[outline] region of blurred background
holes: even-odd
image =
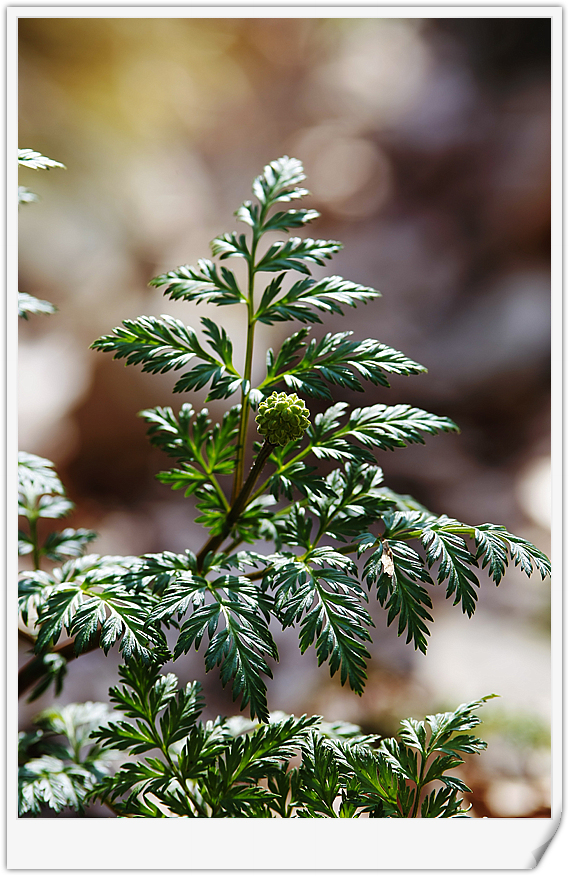
[[[40,195],[40,202],[20,209],[20,290],[56,303],[60,313],[20,324],[19,448],[53,459],[77,509],[67,524],[98,530],[97,553],[130,554],[201,547],[190,501],[154,481],[167,460],[149,447],[138,411],[157,404],[178,407],[185,398],[171,395],[173,375],[152,376],[88,349],[93,340],[127,318],[167,312],[196,327],[202,314],[222,320],[234,337],[237,362],[244,353],[241,313],[168,301],[146,285],[156,274],[209,255],[209,240],[236,227],[232,213],[250,194],[251,181],[268,161],[288,153],[304,163],[312,196],[303,203],[323,214],[308,234],[341,240],[345,247],[327,271],[379,289],[384,297],[339,319],[327,318],[317,332],[352,329],[356,339],[373,336],[427,366],[430,374],[393,380],[391,390],[370,387],[364,395],[334,390],[334,398],[356,404],[406,402],[455,419],[463,434],[427,438],[427,444],[382,455],[386,484],[414,496],[430,509],[471,523],[498,522],[549,552],[550,498],[550,19],[185,19],[27,18],[19,20],[19,143],[65,163],[67,170],[21,171],[20,182]],[[277,636],[282,660],[269,687],[270,708],[354,721],[370,732],[395,733],[400,719],[450,708],[492,692],[502,697],[484,706],[481,733],[490,747],[464,769],[477,817],[549,817],[550,683],[549,584],[511,568],[498,590],[483,573],[478,612],[470,621],[435,590],[435,627],[426,657],[405,645],[378,606],[373,607],[376,628],[367,691],[360,699],[317,666],[314,651],[300,657],[294,630]],[[71,664],[60,702],[103,700],[116,677],[117,656],[94,652]],[[177,661],[179,678],[203,680],[210,715],[237,711],[215,672],[205,676],[201,653]],[[266,346],[277,346],[292,330],[284,323],[258,332],[260,376]],[[22,708],[22,727],[53,698],[51,692]],[[224,403],[215,402],[209,412],[219,417]],[[205,394],[189,399],[199,410]]]

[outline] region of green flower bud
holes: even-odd
[[[303,400],[298,398],[297,394],[290,394],[273,392],[270,396],[260,403],[256,420],[258,430],[271,443],[275,445],[285,445],[289,442],[301,437],[310,422],[308,409]]]

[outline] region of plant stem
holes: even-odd
[[[254,229],[252,241],[250,257],[248,261],[247,327],[247,336],[245,362],[243,377],[244,383],[242,391],[241,413],[237,451],[237,460],[232,493],[232,505],[235,501],[243,483],[245,459],[245,449],[250,405],[249,400],[250,396],[255,324],[254,289],[255,267],[254,263],[258,240],[258,232]]]
[[[161,743],[160,747],[173,773],[176,777],[184,792],[200,817],[208,817],[207,812],[199,802],[195,796],[190,790],[185,777],[181,771],[176,767],[170,754],[166,746]]]
[[[18,677],[18,697],[20,697],[37,681],[41,678],[45,671],[43,659],[43,655],[38,655],[30,660],[19,670]],[[53,649],[51,653],[56,653],[64,657],[67,662],[81,655],[76,654],[74,648],[74,640],[70,640]],[[100,632],[97,632],[89,646],[80,653],[83,654],[95,650],[99,647],[99,642]]]
[[[124,815],[116,809],[112,803],[107,800],[104,800],[103,803],[116,817],[131,817],[127,815]]]
[[[18,631],[18,637],[21,641],[31,645],[35,645],[36,639],[37,638],[27,631],[22,629],[19,626]]]
[[[156,727],[151,706],[146,701],[144,709],[147,723],[157,749],[162,753],[166,761],[181,787],[196,810],[201,817],[208,817],[207,812],[189,789],[186,778],[176,765],[173,760],[168,746],[160,735]]]
[[[264,466],[276,446],[265,440],[258,454],[247,478],[237,497],[233,503],[220,533],[211,537],[202,548],[197,556],[197,567],[201,571],[206,556],[209,552],[214,551],[221,545],[244,510],[254,486]]]
[[[230,509],[229,503],[217,479],[213,473],[209,473],[210,481],[216,490],[226,510]]]
[[[273,475],[279,476],[287,471],[287,469],[295,463],[303,459],[312,450],[314,445],[309,445],[292,458],[285,462],[283,466],[275,471]],[[265,492],[268,482],[268,480],[262,484],[254,494],[252,498],[256,498]]]
[[[413,818],[418,817],[417,812],[418,814],[419,802],[421,793],[423,786],[423,781],[425,770],[427,758],[424,757],[422,753],[418,753],[421,759],[420,771],[419,772],[418,781],[416,785],[416,796],[412,813],[411,817]]]

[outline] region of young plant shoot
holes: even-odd
[[[318,661],[360,696],[364,690],[373,623],[368,606],[375,599],[385,611],[385,624],[424,654],[433,621],[431,589],[443,584],[447,597],[469,617],[475,612],[482,569],[499,585],[510,560],[528,575],[551,573],[548,558],[530,543],[494,523],[471,524],[431,512],[385,485],[380,464],[383,452],[423,442],[428,435],[459,430],[450,419],[401,403],[355,407],[334,399],[335,388],[362,393],[366,385],[389,387],[390,375],[421,375],[425,367],[376,339],[357,340],[350,331],[318,333],[323,317],[376,300],[380,292],[335,275],[314,280],[312,266],[324,266],[341,247],[339,242],[286,235],[318,219],[317,211],[287,206],[308,194],[301,162],[285,156],[268,164],[253,183],[253,195],[235,213],[248,232],[222,234],[211,242],[212,257],[162,274],[149,283],[175,302],[241,307],[247,320],[244,363],[235,361],[232,340],[220,321],[201,316],[202,340],[194,328],[169,315],[130,318],[91,345],[151,374],[176,372],[173,393],[186,395],[208,387],[207,400],[232,399],[219,423],[184,399],[178,409],[158,406],[141,412],[150,440],[171,462],[157,479],[193,499],[204,540],[179,555],[168,550],[136,557],[82,556],[95,534],[81,530],[52,534],[41,545],[35,527],[36,516],[62,516],[69,504],[48,460],[23,458],[21,510],[29,525],[22,535],[22,553],[32,553],[34,568],[20,576],[20,609],[36,654],[22,670],[20,689],[44,692],[52,680],[61,685],[67,660],[94,648],[120,647],[122,687],[111,687],[115,716],[93,703],[39,715],[36,732],[23,735],[21,813],[42,814],[42,807],[80,809],[93,799],[107,803],[110,812],[129,817],[464,817],[466,785],[450,772],[486,744],[467,732],[480,722],[475,713],[489,697],[421,721],[406,719],[396,740],[363,735],[352,724],[328,724],[316,716],[299,718],[269,711],[266,691],[279,657],[273,629],[295,628],[302,653],[314,647]],[[216,670],[247,717],[200,722],[203,701],[198,682],[180,688],[175,674],[162,671],[167,660],[182,661],[190,649],[203,650],[206,670]],[[287,322],[301,323],[277,349],[256,350],[256,326]],[[246,280],[242,284],[227,264],[234,258],[245,262]],[[266,356],[266,372],[255,386],[253,363]],[[311,400],[330,404],[322,413],[311,413]],[[283,239],[263,245],[268,232],[278,232]],[[122,752],[122,766],[114,769],[114,752]],[[42,560],[65,563],[45,571]]]

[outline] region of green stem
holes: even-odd
[[[423,780],[426,763],[426,759],[422,753],[418,753],[421,759],[421,763],[419,772],[418,781],[416,785],[416,796],[412,813],[411,817],[413,818],[417,817],[418,810],[419,806],[420,797],[423,785]]]
[[[468,535],[474,538],[475,527],[461,525],[452,527],[446,526],[441,531],[445,533]],[[424,533],[424,529],[417,529],[415,530],[397,532],[396,539],[404,540],[418,538]]]
[[[147,723],[156,746],[162,753],[172,772],[195,809],[201,817],[208,817],[207,812],[195,797],[188,787],[187,779],[175,764],[170,754],[168,747],[158,732],[155,725],[152,709],[145,704],[144,710]]]
[[[162,739],[161,741],[160,747],[171,769],[181,786],[184,792],[200,817],[208,817],[207,811],[203,807],[189,788],[186,777],[183,774],[175,765],[167,747],[162,744]]]
[[[271,478],[276,476],[278,477],[287,471],[288,467],[301,460],[312,450],[314,445],[309,445],[292,458],[285,463],[281,468],[276,470],[271,476]],[[269,479],[267,479],[255,492],[252,497],[253,500],[263,494],[266,490]]]
[[[237,497],[233,503],[220,533],[211,537],[202,548],[196,557],[198,570],[202,569],[205,558],[208,553],[217,549],[227,537],[247,505],[254,486],[264,466],[276,446],[265,440],[258,454],[247,478]]]
[[[258,241],[258,233],[254,229],[250,257],[248,263],[248,279],[247,312],[248,317],[246,350],[242,393],[241,412],[237,452],[237,460],[234,479],[232,498],[232,504],[236,499],[243,484],[245,459],[245,450],[250,404],[249,400],[250,396],[255,324],[254,290],[255,267],[254,262]]]
[[[227,511],[230,509],[230,505],[217,479],[213,473],[209,472],[208,474],[210,481],[216,490],[218,495]]]

